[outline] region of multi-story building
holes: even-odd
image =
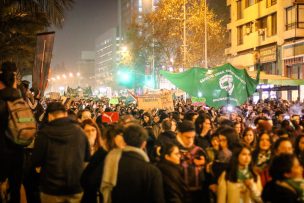
[[[229,62],[235,66],[248,67],[254,67],[257,57],[262,65],[262,70],[269,74],[274,74],[291,77],[297,79],[304,79],[304,0],[227,0],[227,5],[230,10],[230,22],[227,26],[229,35],[229,47],[225,50],[225,54],[229,57]],[[295,99],[298,97],[304,98],[304,91],[282,91],[282,98]]]
[[[116,67],[118,58],[119,43],[119,39],[117,31],[117,28],[111,28],[106,32],[98,37],[95,43],[95,51],[96,55],[95,64],[95,79],[98,87],[102,87],[100,86],[107,87],[113,87],[113,81],[115,80],[114,76],[117,71]]]
[[[77,86],[79,86],[81,84],[86,87],[95,87],[95,80],[93,80],[95,73],[95,52],[93,51],[82,51],[81,54],[81,58],[78,62],[77,64],[78,68],[78,73],[80,74],[77,82]]]
[[[119,0],[118,3],[118,14],[119,36],[121,40],[125,39],[130,22],[131,24],[132,18],[135,18],[139,23],[142,19],[144,14],[148,13],[152,11],[159,1],[160,0]]]

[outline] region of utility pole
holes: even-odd
[[[207,0],[205,0],[205,10],[204,14],[205,24],[205,67],[207,70],[208,66],[208,62],[207,55],[208,57],[207,53],[208,55],[207,44],[208,46],[207,42],[208,44],[207,37]]]
[[[184,66],[183,68],[187,67],[186,66],[187,48],[186,30],[186,0],[184,0],[183,7],[183,30],[184,28],[183,35],[183,66]]]
[[[155,70],[156,72],[155,67],[155,44],[154,37],[153,35],[152,44],[152,74],[153,86],[154,90],[156,88],[158,88],[157,76],[156,75]],[[154,0],[151,0],[152,8],[151,7],[151,12],[154,12]],[[152,33],[154,36],[154,23],[152,26]]]

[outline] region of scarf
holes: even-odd
[[[111,203],[112,201],[111,197],[111,193],[114,187],[116,186],[117,182],[118,168],[120,159],[123,152],[134,152],[142,156],[146,162],[149,162],[149,159],[147,155],[142,149],[130,146],[127,146],[123,149],[119,149],[117,148],[110,151],[106,157],[105,161],[103,174],[101,186],[101,191],[103,195],[104,203]]]
[[[304,202],[304,180],[300,179],[299,180],[291,179],[284,179],[286,180],[282,181],[286,183],[290,186],[296,191],[298,198],[298,199],[300,202]]]
[[[247,166],[246,168],[241,170],[239,169],[237,172],[237,178],[239,182],[240,180],[240,182],[245,180],[250,179],[253,177],[251,172],[249,170]]]

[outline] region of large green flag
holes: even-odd
[[[247,99],[250,96],[256,91],[256,87],[259,81],[259,70],[256,79],[250,77],[245,69],[238,69],[234,67],[230,64],[225,64],[225,65],[218,67],[208,69],[202,68],[193,68],[181,73],[171,73],[163,70],[159,73],[161,74],[170,81],[178,88],[186,92],[192,96],[205,99],[207,105],[212,107],[219,108],[226,105],[230,105],[237,106],[243,104]]]

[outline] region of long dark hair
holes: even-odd
[[[83,129],[84,129],[86,125],[88,125],[94,127],[96,129],[97,135],[96,133],[96,138],[94,144],[94,150],[97,151],[98,149],[102,147],[102,137],[101,132],[97,124],[96,123],[96,122],[91,119],[87,119],[85,120],[81,123],[82,130]]]
[[[209,115],[205,114],[200,114],[197,118],[195,122],[195,127],[197,135],[198,134],[200,134],[203,129],[203,124],[206,120],[210,120],[211,123],[211,119]]]
[[[252,162],[255,164],[257,162],[258,156],[261,151],[260,144],[261,138],[264,134],[268,135],[270,142],[271,146],[270,146],[269,150],[271,150],[272,155],[273,153],[273,140],[270,134],[266,131],[261,133],[260,133],[257,140],[256,147],[252,154]]]
[[[243,149],[247,149],[251,154],[251,151],[249,147],[244,145],[240,145],[233,150],[233,154],[226,172],[226,176],[225,178],[231,182],[237,183],[238,179],[237,175],[239,163],[238,162],[239,156],[243,150]],[[248,168],[252,175],[255,182],[257,182],[257,174],[254,172],[253,167],[253,162],[251,161],[248,167]]]
[[[143,124],[144,128],[146,126],[152,126],[152,122],[153,122],[151,114],[149,112],[145,112],[144,114],[143,112],[142,119]],[[149,118],[149,122],[148,120],[147,124],[144,120],[144,118],[145,116]]]
[[[252,131],[254,136],[254,140],[252,142],[249,147],[255,147],[257,143],[257,139],[255,131],[252,129],[254,128],[248,127],[243,131],[242,136],[243,142],[245,137],[247,133],[247,132]]]

